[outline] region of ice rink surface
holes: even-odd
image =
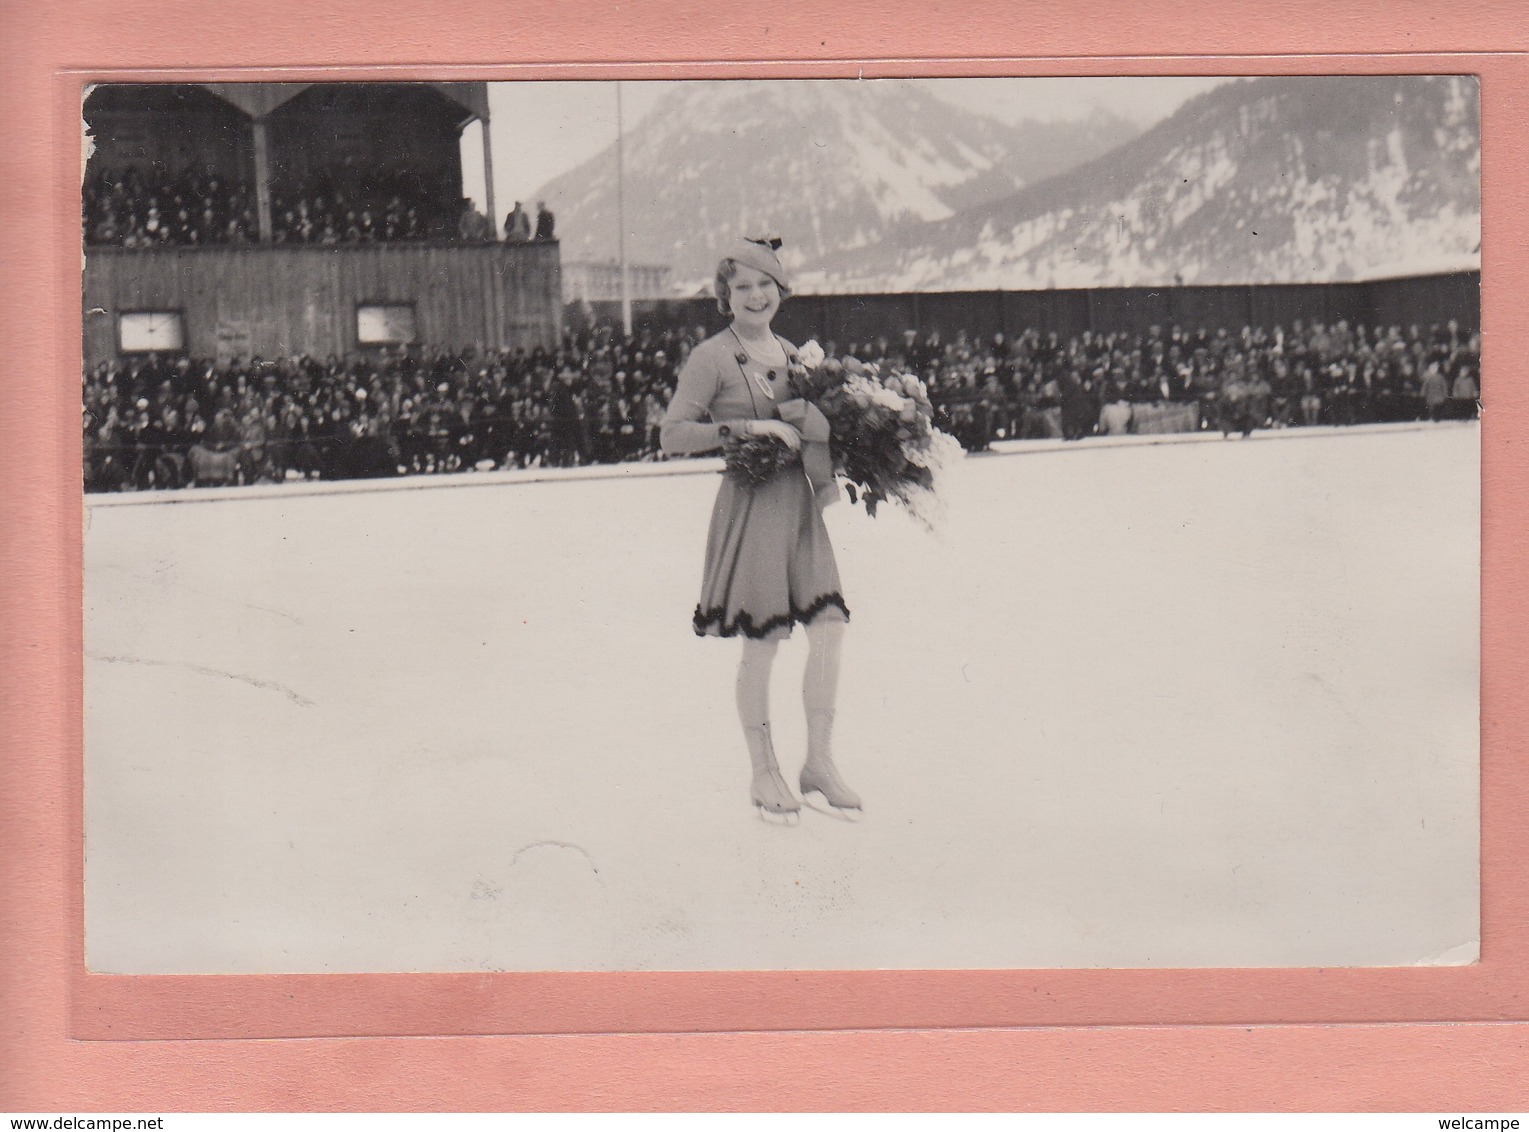
[[[714,474],[507,483],[459,477],[414,490],[285,495],[278,491],[178,506],[90,500],[85,548],[86,964],[125,973],[662,969],[1357,965],[1472,962],[1478,937],[1478,430],[1472,425],[993,455],[967,459],[952,479],[942,533],[931,538],[900,513],[827,512],[852,610],[835,741],[842,773],[867,804],[858,824],[809,809],[794,829],[764,824],[747,805],[748,763],[731,702],[738,642],[695,639],[690,629]],[[778,747],[790,782],[803,756],[799,686],[806,645],[800,633],[782,648],[773,691]]]

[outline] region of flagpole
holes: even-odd
[[[616,80],[617,146],[618,239],[621,307],[623,331],[629,338],[632,333],[632,319],[625,236],[626,230],[624,211],[624,137],[622,107],[622,82]]]

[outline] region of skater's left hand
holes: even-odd
[[[802,443],[802,434],[794,427],[782,421],[774,420],[756,420],[750,422],[747,430],[749,435],[774,437],[793,451],[800,450]]]

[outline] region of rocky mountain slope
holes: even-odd
[[[1133,124],[1098,110],[1075,122],[1006,124],[947,104],[916,83],[885,80],[697,82],[682,85],[663,98],[625,138],[625,205],[629,262],[668,263],[679,286],[706,285],[714,267],[716,248],[737,234],[770,231],[785,238],[787,264],[828,263],[850,251],[909,246],[928,225],[989,207],[1017,191],[1113,149],[1139,132]],[[535,193],[556,212],[565,260],[614,259],[618,249],[615,145]]]
[[[826,250],[800,274],[801,289],[825,291],[903,291],[1350,280],[1480,267],[1480,126],[1477,82],[1469,76],[1270,77],[1233,83],[1193,99],[1151,130],[1094,160],[1013,195],[900,231],[898,241],[856,249]]]

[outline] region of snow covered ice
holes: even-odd
[[[842,773],[867,802],[859,824],[808,810],[794,829],[764,824],[748,806],[748,763],[731,703],[738,643],[695,639],[690,629],[715,474],[573,475],[543,483],[474,475],[329,492],[233,491],[234,499],[91,497],[85,549],[86,948],[91,970],[136,973],[575,969],[922,968],[1411,964],[1473,960],[1478,932],[1478,428],[1447,425],[1113,447],[1089,444],[968,459],[958,468],[938,538],[891,509],[873,521],[844,505],[827,512],[852,612],[835,741]],[[806,643],[799,634],[782,649],[773,689],[778,748],[793,783],[805,740],[798,690]]]

